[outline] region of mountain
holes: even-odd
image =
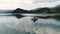
[[[26,10],[20,8],[17,8],[15,11],[14,9],[12,13],[30,13],[28,12],[30,11]]]
[[[32,10],[25,10],[20,8],[14,9],[16,10],[0,10],[0,13],[36,13],[47,14],[60,14],[60,5],[57,5],[57,6],[50,8],[49,7],[39,8]]]
[[[32,12],[37,13],[43,13],[51,10],[49,9],[51,8],[46,7],[44,8],[40,8],[33,10],[31,10]]]
[[[60,13],[60,5],[55,6],[53,9],[55,14],[56,13]]]
[[[60,5],[57,5],[57,6],[50,8],[47,7],[35,9],[36,10],[30,10],[34,13],[38,13],[47,14],[60,14]]]
[[[13,11],[11,10],[0,10],[0,13],[11,13]]]

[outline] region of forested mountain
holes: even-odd
[[[7,10],[2,12],[1,10],[0,13],[36,13],[47,14],[60,14],[60,5],[58,5],[56,6],[51,8],[47,7],[41,8],[37,8],[33,10],[25,10],[20,8],[14,9],[16,10]]]

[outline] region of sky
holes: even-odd
[[[37,8],[48,7],[53,7],[57,5],[60,5],[60,0],[0,0],[0,9],[13,9],[20,8],[24,9],[29,10]]]

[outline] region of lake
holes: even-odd
[[[30,19],[34,17],[31,17],[32,14],[27,15],[29,14],[24,14],[29,16],[23,17],[19,19],[13,16],[0,16],[0,34],[60,34],[60,20],[58,20],[51,18],[48,19],[38,18],[38,22],[37,20],[35,23]],[[35,13],[34,15],[36,15]],[[2,15],[2,14],[1,13],[1,15]],[[4,15],[4,14],[3,13],[3,15]]]

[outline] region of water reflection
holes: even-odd
[[[56,20],[59,21],[60,21],[60,15],[56,15],[52,17]]]
[[[35,23],[32,21],[31,20],[32,17],[25,17],[18,19],[16,17],[12,16],[2,16],[4,17],[0,16],[0,34],[60,34],[60,21],[56,20],[51,18],[47,19],[38,18],[38,22],[37,20]]]

